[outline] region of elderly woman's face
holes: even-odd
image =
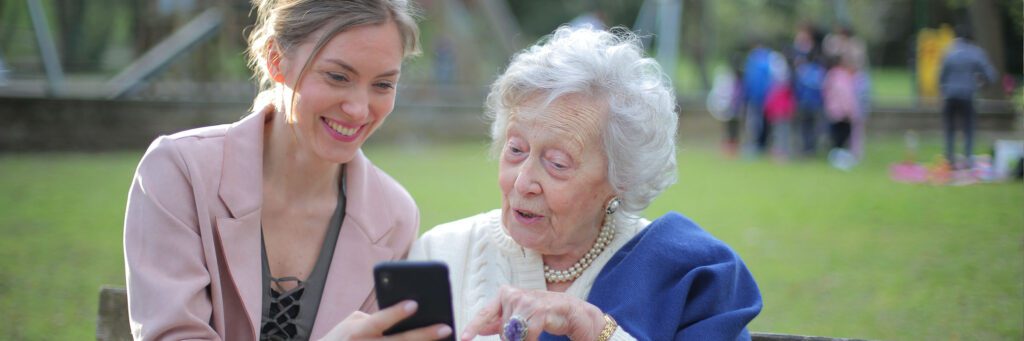
[[[607,162],[601,137],[607,114],[605,108],[592,106],[593,101],[578,96],[562,97],[544,109],[535,100],[520,106],[510,118],[505,143],[500,155],[499,182],[502,192],[502,220],[510,235],[517,243],[546,255],[560,255],[589,249],[597,235],[603,220],[604,205],[614,194],[607,178]]]

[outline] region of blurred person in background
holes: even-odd
[[[871,82],[866,43],[854,33],[853,29],[849,24],[837,25],[835,30],[826,37],[822,45],[827,57],[838,59],[848,71],[852,72],[854,89],[857,102],[857,120],[852,122],[849,139],[849,151],[858,161],[864,158],[864,147],[866,140],[866,123],[870,116],[871,106]]]
[[[824,108],[824,100],[822,94],[822,84],[825,78],[826,70],[823,64],[820,40],[820,34],[813,24],[804,24],[799,27],[795,36],[791,58],[794,73],[793,86],[793,91],[796,102],[801,140],[801,154],[806,157],[813,156],[817,151],[817,144],[825,125]]]
[[[957,37],[945,53],[941,64],[939,80],[940,88],[944,100],[943,115],[943,121],[945,144],[945,158],[952,169],[971,168],[973,164],[973,142],[976,113],[974,107],[974,100],[975,94],[980,86],[994,83],[997,79],[997,74],[984,51],[973,43],[973,38],[968,25],[957,25],[954,30]],[[957,163],[955,157],[955,136],[957,124],[964,134],[964,163]]]
[[[738,49],[730,55],[728,67],[716,70],[712,88],[706,99],[706,107],[713,117],[723,122],[723,133],[722,150],[728,157],[735,157],[739,151],[740,135],[740,120],[744,113],[744,101],[742,80],[743,76],[743,49]]]
[[[760,39],[754,38],[743,69],[743,90],[746,113],[744,117],[744,123],[746,135],[743,154],[748,157],[756,157],[763,153],[767,144],[767,125],[765,121],[765,100],[771,88],[773,79],[771,64],[773,50],[764,46]]]
[[[419,211],[405,188],[367,160],[360,148],[393,110],[403,59],[418,52],[418,29],[405,0],[254,0],[256,23],[249,36],[249,60],[263,89],[255,99],[252,112],[234,124],[206,127],[157,138],[143,156],[130,189],[124,228],[124,244],[130,323],[134,338],[148,340],[297,340],[316,339],[339,340],[381,338],[383,331],[418,309],[411,300],[377,312],[371,270],[377,262],[405,257],[419,229]],[[447,325],[434,325],[406,332],[401,337],[421,340],[441,338],[453,332]]]
[[[506,71],[495,81],[487,98],[487,110],[492,116],[492,150],[499,160],[498,181],[502,193],[501,208],[435,227],[424,234],[411,251],[409,258],[439,260],[449,264],[456,326],[463,326],[462,341],[476,338],[512,340],[560,339],[587,340],[750,340],[746,326],[759,312],[763,303],[753,277],[735,252],[679,213],[669,213],[652,222],[638,216],[644,208],[676,179],[676,101],[669,81],[653,59],[644,56],[637,36],[623,28],[607,31],[561,27],[538,44],[515,55]]]
[[[772,72],[772,83],[766,96],[764,108],[765,118],[769,125],[769,131],[771,135],[772,157],[778,161],[785,161],[789,159],[791,150],[790,132],[792,119],[795,111],[795,100],[793,94],[790,67],[782,53],[772,52],[770,63]]]
[[[788,51],[788,56],[790,60],[807,59],[812,52],[820,49],[817,30],[813,24],[805,22],[797,26],[792,43]]]
[[[851,140],[851,151],[858,160],[863,160],[865,156],[865,148],[867,137],[867,123],[871,116],[872,107],[871,86],[870,65],[868,61],[866,43],[858,37],[852,36],[853,32],[847,31],[850,36],[850,49],[852,56],[846,57],[851,59],[855,72],[855,86],[857,98],[859,105],[859,118],[852,127]]]
[[[860,124],[860,103],[857,96],[855,69],[851,66],[849,61],[839,56],[833,56],[822,86],[825,111],[830,123],[830,135],[832,142],[832,149],[828,155],[830,163],[839,169],[848,170],[858,163],[857,157],[850,150],[852,144],[854,126]]]

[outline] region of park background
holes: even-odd
[[[607,24],[635,28],[653,38],[645,45],[673,77],[680,102],[679,182],[656,200],[644,214],[650,218],[678,210],[733,247],[745,259],[761,287],[766,307],[750,327],[752,331],[887,340],[1021,340],[1024,334],[1024,185],[1010,181],[959,186],[897,183],[889,178],[889,166],[902,160],[932,165],[941,153],[939,98],[922,83],[922,60],[939,57],[941,38],[955,24],[971,24],[978,41],[1011,85],[998,84],[983,90],[976,152],[986,153],[996,139],[1024,139],[1021,114],[1022,2],[1007,0],[800,0],[555,1],[421,0],[424,55],[405,64],[396,112],[363,149],[375,163],[405,185],[421,207],[422,229],[498,207],[497,166],[487,153],[486,123],[481,114],[488,83],[500,72],[510,54],[581,14],[600,12]],[[94,339],[99,287],[124,285],[121,233],[125,202],[134,168],[147,145],[156,136],[197,126],[233,122],[246,113],[255,89],[243,59],[244,27],[251,23],[247,0],[29,0],[0,2],[0,226],[0,314],[0,338],[16,340]],[[821,157],[782,163],[769,159],[732,159],[720,153],[721,125],[704,110],[704,100],[715,71],[754,35],[778,49],[791,42],[796,25],[810,20],[827,29],[846,22],[867,44],[871,67],[873,104],[865,159],[851,171],[836,170]],[[908,148],[907,137],[917,136],[916,148]]]

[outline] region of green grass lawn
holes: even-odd
[[[949,339],[1024,339],[1024,210],[1024,187],[1020,183],[953,186],[895,184],[887,178],[887,164],[902,157],[899,139],[871,140],[867,160],[850,173],[831,169],[822,160],[780,164],[770,161],[744,161],[722,158],[709,143],[686,144],[679,152],[680,181],[655,201],[645,214],[653,218],[673,209],[690,217],[734,247],[747,262],[762,290],[766,307],[750,328],[755,331],[898,340]],[[10,339],[84,340],[93,338],[99,286],[105,284],[124,285],[121,234],[126,192],[140,153],[0,155],[0,259],[0,320],[0,334]],[[496,165],[486,157],[484,142],[447,145],[368,147],[367,154],[408,188],[421,207],[423,228],[498,207]],[[921,156],[939,152],[938,140],[924,139]]]

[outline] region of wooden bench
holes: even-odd
[[[126,288],[104,286],[100,291],[99,308],[96,331],[96,338],[100,341],[113,341],[132,340],[129,324]],[[856,339],[848,339],[781,334],[763,333],[752,333],[752,341],[853,341]]]
[[[132,340],[129,322],[126,288],[103,286],[100,291],[98,313],[96,328],[96,339],[100,341],[113,341]]]

